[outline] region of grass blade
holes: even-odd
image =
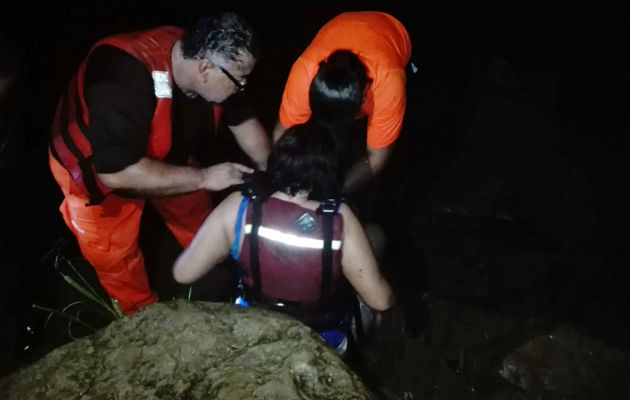
[[[42,310],[48,312],[52,314],[58,315],[68,319],[84,326],[89,329],[90,329],[94,331],[98,330],[96,328],[73,316],[63,312],[49,308],[37,305],[38,304],[33,304],[32,306],[33,308]]]
[[[80,285],[71,277],[60,272],[64,280],[84,296],[98,304],[112,314],[115,318],[119,317],[115,311],[110,307],[99,297],[90,292]]]

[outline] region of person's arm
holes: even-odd
[[[186,166],[174,166],[145,156],[135,163],[126,167],[120,171],[113,173],[96,173],[105,186],[129,195],[144,197],[156,197],[173,195],[191,192],[202,189],[215,191],[222,190],[230,186],[242,183],[242,174],[254,172],[251,168],[235,163],[226,162],[202,169]]]
[[[246,120],[237,125],[229,127],[241,149],[248,155],[260,170],[266,170],[267,160],[270,150],[270,145],[268,136],[264,128],[257,118],[253,117]]]
[[[194,282],[212,269],[223,259],[228,255],[234,241],[234,231],[238,209],[243,196],[238,192],[234,192],[218,205],[206,219],[195,236],[190,246],[176,260],[173,270],[174,279],[179,283],[186,284]]]
[[[239,164],[225,163],[202,169],[186,166],[175,166],[150,158],[146,156],[156,104],[152,79],[145,66],[138,60],[121,50],[110,46],[103,46],[96,49],[89,57],[85,73],[86,99],[89,109],[90,131],[89,139],[92,146],[94,167],[99,178],[105,186],[116,190],[120,195],[146,197],[176,195],[201,189],[221,190],[231,185],[241,183],[241,174],[253,170]]]
[[[406,77],[403,69],[384,70],[373,83],[372,93],[367,97],[372,99],[374,105],[372,113],[369,117],[367,131],[366,157],[362,158],[347,171],[344,186],[344,192],[349,193],[382,171],[390,157],[393,146],[401,131],[406,107],[406,94],[405,87]]]
[[[276,143],[288,128],[289,127],[286,127],[278,120],[274,128],[273,133],[273,143]]]
[[[395,296],[390,286],[381,273],[365,233],[357,218],[347,205],[342,204],[340,212],[343,217],[344,227],[342,250],[342,258],[343,274],[357,292],[366,305],[375,310],[382,311],[391,308],[395,303]]]
[[[351,193],[360,186],[374,177],[383,169],[391,153],[393,145],[381,148],[375,148],[368,145],[366,147],[366,155],[362,157],[347,170],[344,182],[343,193]]]

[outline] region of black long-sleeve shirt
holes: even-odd
[[[122,50],[112,46],[103,46],[94,50],[88,58],[84,82],[85,97],[89,111],[89,129],[88,138],[91,144],[96,172],[104,173],[115,173],[135,163],[145,155],[151,131],[151,124],[156,105],[153,80],[150,73],[142,62]],[[212,106],[199,96],[192,99],[186,95],[173,83],[172,98],[172,147],[163,162],[178,165],[185,165],[191,156],[202,163],[210,158],[212,147],[211,137],[215,134],[215,124]],[[235,126],[253,116],[253,111],[241,93],[230,97],[223,105],[222,120],[229,126]]]

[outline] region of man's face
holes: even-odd
[[[256,60],[248,53],[241,56],[241,61],[237,62],[224,59],[219,59],[214,62],[208,63],[208,67],[202,71],[202,79],[197,91],[199,95],[209,102],[221,103],[234,94],[245,89],[247,82],[247,78],[254,68]]]

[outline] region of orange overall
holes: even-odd
[[[95,269],[100,282],[112,298],[117,300],[122,310],[129,315],[139,308],[158,301],[157,295],[149,286],[145,269],[143,256],[138,245],[138,234],[145,200],[124,198],[111,194],[107,195],[100,205],[85,206],[90,200],[74,182],[68,172],[54,157],[50,156],[49,161],[55,179],[61,188],[65,197],[60,207],[65,222],[76,237],[83,255]],[[187,247],[191,242],[195,234],[211,210],[209,194],[203,190],[193,193],[176,197],[154,198],[149,200],[156,209],[178,241],[183,247]]]

